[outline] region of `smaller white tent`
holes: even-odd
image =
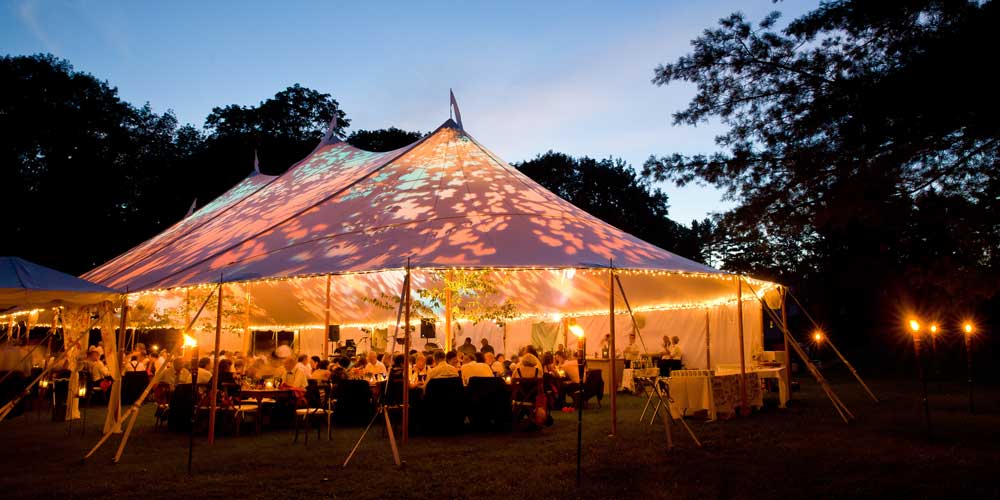
[[[89,305],[116,299],[118,292],[110,288],[12,256],[0,256],[0,314],[20,310],[57,307]]]

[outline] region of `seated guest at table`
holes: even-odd
[[[377,375],[384,376],[388,374],[386,367],[382,362],[378,360],[378,354],[374,351],[369,351],[367,355],[367,364],[364,374],[373,376]]]
[[[484,353],[484,361],[490,368],[493,373],[497,376],[502,375],[496,371],[496,358],[493,352],[489,353]],[[502,369],[502,364],[499,364],[500,368]]]
[[[403,374],[405,355],[401,353],[392,356],[392,363],[389,369],[388,377],[390,381],[403,381]]]
[[[331,365],[330,378],[329,377],[330,382],[336,383],[349,378],[349,372],[350,360],[345,356],[339,356],[335,358],[336,362]]]
[[[464,385],[468,386],[469,380],[473,377],[493,377],[494,375],[492,369],[485,362],[485,355],[481,352],[476,352],[472,361],[463,365],[461,374]]]
[[[211,359],[208,357],[203,357],[198,361],[197,380],[197,384],[204,384],[209,383],[211,379],[213,374],[208,368],[211,363]]]
[[[349,373],[352,378],[364,378],[366,374],[367,370],[367,357],[361,356],[356,361],[351,367]]]
[[[267,370],[267,362],[264,357],[258,356],[253,361],[246,371],[246,375],[253,379],[258,379],[268,375]]]
[[[537,357],[529,352],[527,352],[519,358],[519,362],[517,366],[513,368],[511,376],[513,378],[541,378],[543,373],[542,369],[540,365],[541,363]]]
[[[233,364],[232,359],[224,358],[219,361],[218,369],[219,371],[219,384],[235,384],[236,380],[232,370]]]
[[[297,362],[296,366],[300,369],[304,371],[307,377],[307,379],[312,370],[309,355],[302,354],[297,357]]]
[[[435,363],[434,367],[427,371],[427,382],[436,378],[447,378],[458,377],[459,375],[458,369],[452,364],[448,362],[448,356],[452,357],[453,359],[457,359],[457,354],[455,351],[451,351],[446,355],[442,350],[436,350],[433,355]]]
[[[237,359],[233,364],[233,371],[234,375],[237,379],[241,379],[245,376],[246,370],[246,365],[244,359]]]
[[[89,366],[89,371],[92,382],[98,382],[109,376],[110,378],[110,372],[105,363],[99,359],[100,355],[96,347],[92,346],[88,349],[87,359],[87,363]]]
[[[570,382],[574,384],[579,384],[581,380],[579,370],[579,364],[577,358],[570,358],[563,361],[561,365],[561,368]]]
[[[503,354],[497,354],[493,362],[490,364],[492,369],[497,376],[506,376],[507,367],[505,363],[505,358]]]
[[[426,380],[428,371],[427,362],[427,357],[419,354],[411,357],[410,376],[410,381],[411,385],[418,387],[422,386]]]
[[[316,368],[310,373],[309,378],[322,382],[326,382],[330,380],[332,374],[329,368],[330,363],[326,360],[319,360],[316,364]]]
[[[188,384],[192,383],[190,371],[186,368],[184,359],[174,359],[170,364],[168,370],[164,375],[163,381],[174,387],[178,384]]]
[[[293,356],[293,352],[291,348],[286,341],[282,341],[279,346],[275,349],[274,354],[277,358],[283,359],[288,358]]]
[[[453,367],[457,370],[460,370],[461,364],[461,359],[459,355],[458,351],[452,350],[445,355],[445,362]]]
[[[309,367],[310,369],[310,374],[311,376],[311,371],[316,369],[321,359],[319,356],[314,355],[310,357]]]
[[[544,373],[547,373],[558,376],[558,371],[555,363],[555,359],[554,355],[550,352],[545,352],[541,358],[542,369]]]
[[[304,369],[297,361],[295,357],[286,357],[284,365],[286,371],[282,379],[282,384],[295,388],[304,389],[308,384],[308,377]]]

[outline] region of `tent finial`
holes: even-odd
[[[197,202],[197,198],[195,198],[192,203],[189,209],[184,218],[190,217],[194,212],[196,208]]]
[[[260,174],[261,173],[259,164],[258,153],[256,148],[255,147],[254,154],[254,170],[256,174]]]
[[[460,112],[458,104],[453,92],[452,89],[449,89],[450,97],[450,117],[453,110],[454,114],[454,118],[457,123],[459,128],[464,129]]]
[[[330,122],[326,133],[323,138],[322,142],[327,143],[336,142],[336,131],[338,120],[338,112],[337,105],[333,103],[333,116]]]

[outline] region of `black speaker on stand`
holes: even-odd
[[[328,341],[333,342],[340,342],[340,325],[328,325]]]
[[[431,339],[436,338],[435,325],[435,318],[421,318],[420,331],[420,338],[425,339]]]

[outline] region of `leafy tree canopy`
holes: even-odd
[[[642,171],[648,178],[685,183],[699,180],[722,188],[740,205],[720,218],[713,245],[729,268],[813,284],[820,300],[843,311],[849,300],[881,309],[900,290],[943,300],[989,296],[997,292],[1000,237],[997,151],[1000,146],[1000,97],[993,87],[992,66],[981,50],[995,46],[995,29],[1000,17],[998,3],[919,0],[883,2],[825,1],[817,8],[779,29],[779,13],[772,13],[755,25],[736,12],[693,41],[691,53],[655,69],[653,83],[694,82],[698,91],[687,107],[672,115],[675,125],[694,125],[715,118],[729,127],[716,141],[723,151],[710,155],[650,157]]]
[[[349,144],[363,150],[377,152],[385,152],[394,150],[409,145],[426,135],[420,132],[407,131],[399,129],[395,127],[391,127],[387,129],[367,130],[358,130],[351,133],[346,140]]]
[[[578,207],[620,229],[656,245],[690,259],[701,260],[702,256],[698,235],[705,228],[704,223],[695,225],[690,230],[668,218],[668,196],[636,173],[633,168],[620,159],[596,160],[588,157],[574,158],[565,154],[550,151],[533,159],[514,165],[522,172],[549,190]]]

